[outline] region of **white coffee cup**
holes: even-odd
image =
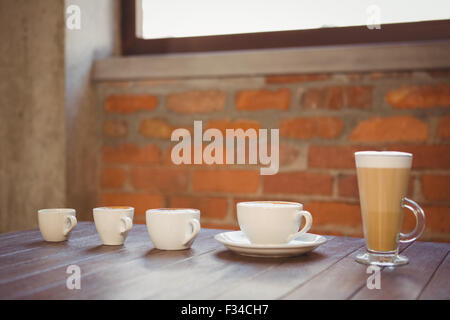
[[[51,209],[44,209],[38,210],[38,220],[39,228],[43,237],[46,241],[53,242],[65,241],[68,237],[70,232],[77,224],[76,213],[76,209],[62,208],[53,208]]]
[[[155,248],[163,250],[182,250],[190,248],[196,237],[199,233],[201,228],[200,223],[200,211],[197,209],[173,208],[162,208],[158,209],[151,209],[146,211],[146,222],[148,231]]]
[[[241,202],[237,204],[237,214],[239,226],[252,244],[285,244],[305,233],[309,230],[312,224],[312,216],[308,211],[304,211],[302,204],[293,202],[275,201],[253,201],[249,202]],[[305,218],[305,226],[298,232],[303,217]]]
[[[93,211],[94,220],[97,231],[104,245],[123,245],[128,233],[132,228],[133,224],[134,208],[130,207],[111,206],[109,207],[104,207],[94,208]]]

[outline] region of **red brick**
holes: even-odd
[[[214,219],[225,219],[227,215],[228,207],[228,201],[226,198],[214,197],[203,197],[181,196],[175,196],[170,199],[170,207],[181,208],[193,208],[201,210],[201,218]]]
[[[317,117],[313,118],[290,118],[281,120],[280,125],[280,136],[285,137],[301,139],[322,138],[335,138],[339,136],[342,131],[343,125],[342,120],[336,117]]]
[[[347,100],[347,105],[351,108],[366,109],[371,107],[372,103],[372,86],[350,86],[345,88],[345,92]]]
[[[352,204],[341,202],[308,202],[304,207],[304,209],[310,212],[313,217],[313,227],[330,225],[333,226],[339,226],[357,228],[362,228],[362,221],[360,208],[359,204]]]
[[[391,117],[373,117],[367,120],[360,122],[350,135],[349,139],[353,141],[370,142],[393,142],[400,141],[417,142],[426,141],[428,137],[428,125],[422,121],[412,116],[395,116]]]
[[[101,173],[101,187],[104,188],[122,188],[126,180],[127,174],[126,170],[122,168],[104,168]]]
[[[441,117],[438,124],[438,130],[437,134],[438,138],[448,140],[450,140],[450,115],[449,115]]]
[[[408,152],[413,154],[413,162],[412,167],[418,169],[450,169],[450,145],[433,145],[407,146],[398,145],[388,147],[387,150],[392,151],[397,151]]]
[[[197,170],[193,172],[192,185],[194,191],[213,192],[238,193],[253,193],[257,191],[259,187],[259,179],[260,181],[259,171],[237,170]]]
[[[317,81],[326,80],[331,78],[331,74],[296,74],[292,75],[286,74],[284,75],[276,75],[266,76],[265,80],[267,84],[280,84],[287,83],[306,82],[310,82]]]
[[[280,144],[279,149],[279,164],[283,166],[286,166],[291,164],[297,160],[299,156],[299,150],[289,145],[285,144]]]
[[[313,168],[334,168],[351,169],[355,168],[354,152],[367,150],[378,151],[382,148],[370,147],[370,148],[358,146],[330,146],[310,145],[308,152],[308,167]]]
[[[357,176],[355,175],[342,175],[338,177],[338,192],[339,196],[357,198],[359,198],[358,186],[357,181]]]
[[[255,130],[258,135],[258,131],[261,127],[261,126],[258,121],[250,120],[244,120],[246,119],[232,121],[227,119],[221,119],[219,120],[210,120],[208,121],[204,130],[208,129],[213,128],[220,130],[224,136],[225,138],[226,130],[227,129],[231,129],[235,130],[238,129],[242,129],[245,131],[249,129],[255,129]]]
[[[450,242],[450,207],[446,206],[438,206],[436,205],[426,206],[420,205],[424,211],[426,219],[424,234],[418,240],[425,241],[445,241]],[[408,233],[412,231],[416,225],[416,221],[414,216],[409,210],[405,209],[404,214],[404,222],[402,228],[402,233]]]
[[[153,95],[111,95],[106,99],[104,108],[106,112],[130,113],[142,110],[152,110],[156,108],[158,104],[158,98]]]
[[[437,84],[435,85],[413,86],[405,86],[395,89],[389,91],[386,96],[386,101],[395,108],[404,109],[422,109],[436,107],[450,107],[450,84]]]
[[[165,207],[165,202],[163,196],[158,194],[140,193],[130,193],[117,192],[113,193],[106,193],[101,196],[100,206],[131,206],[135,208],[135,221],[137,216],[145,216],[145,211],[148,209]],[[142,220],[139,221],[142,222]]]
[[[424,196],[427,200],[446,201],[450,202],[450,175],[431,175],[427,174],[422,176],[422,192]]]
[[[336,168],[351,169],[355,168],[354,152],[370,150],[371,151],[383,151],[381,150],[408,152],[413,154],[413,168],[420,169],[446,169],[450,168],[450,145],[422,145],[418,146],[404,145],[395,145],[387,147],[373,146],[368,147],[358,146],[329,146],[313,145],[309,147],[308,156],[308,166],[311,168]]]
[[[337,86],[332,86],[334,87],[316,88],[308,89],[302,96],[301,100],[301,104],[304,108],[309,109],[330,109],[334,110],[342,108],[344,101],[344,92],[343,87]]]
[[[114,147],[110,146],[103,146],[103,161],[107,163],[130,164],[145,164],[158,163],[160,158],[160,151],[158,146],[152,144],[142,147],[132,144],[122,144]]]
[[[119,121],[112,120],[108,120],[103,123],[103,133],[105,136],[114,137],[122,137],[126,135],[127,133],[127,125],[125,121],[117,120]]]
[[[192,135],[193,127],[179,126],[175,126],[162,119],[154,118],[152,119],[146,119],[142,120],[140,126],[139,131],[141,135],[152,138],[170,139],[173,131],[179,128],[183,128],[188,130]]]
[[[225,106],[226,98],[226,93],[216,90],[204,90],[202,91],[191,91],[179,93],[175,93],[171,94],[167,97],[166,108],[175,112],[187,114],[192,113],[205,113],[223,110]]]
[[[331,175],[323,173],[297,172],[281,172],[274,175],[263,176],[264,192],[266,194],[294,194],[317,195],[332,195],[333,178]]]
[[[434,232],[435,233],[443,234],[447,235],[447,241],[450,241],[450,206],[435,206],[423,206],[426,218],[426,223],[425,234],[427,234],[428,240],[434,240],[432,237]],[[415,220],[413,217],[413,222],[412,226],[409,226],[408,231],[411,231],[413,226],[415,225]],[[423,237],[420,239],[424,241]]]
[[[291,91],[286,88],[282,88],[275,90],[268,90],[264,89],[256,90],[244,90],[237,93],[235,98],[236,108],[238,110],[244,110],[255,111],[269,109],[284,110],[288,110],[290,105],[291,97]]]
[[[144,136],[151,137],[162,138],[166,138],[170,139],[172,131],[174,130],[174,127],[173,127],[164,120],[160,119],[145,119],[141,121],[141,122],[139,130],[140,134]]]
[[[150,191],[173,192],[181,192],[187,190],[188,180],[188,172],[185,170],[175,168],[155,167],[135,167],[131,169],[130,176],[133,187],[137,189],[145,189]]]

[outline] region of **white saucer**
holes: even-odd
[[[300,236],[286,244],[275,244],[271,245],[251,244],[250,242],[242,231],[233,231],[231,232],[226,232],[215,235],[215,239],[224,245],[229,249],[239,254],[247,256],[266,257],[284,257],[295,256],[312,251],[319,246],[327,242],[326,238],[322,236],[309,233],[306,233]]]

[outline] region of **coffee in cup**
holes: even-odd
[[[148,231],[155,248],[163,250],[182,250],[190,248],[196,237],[199,233],[201,228],[200,223],[200,212],[198,209],[180,208],[162,208],[158,209],[151,209],[146,211],[146,222]]]
[[[44,209],[38,210],[38,220],[39,228],[43,237],[46,241],[53,242],[65,241],[68,237],[70,232],[77,224],[76,213],[76,209],[64,208],[53,208],[51,209]]]
[[[104,245],[122,245],[133,225],[134,208],[125,206],[110,206],[108,207],[104,207],[94,208],[93,211],[94,220],[97,231]]]
[[[309,212],[303,210],[303,205],[295,202],[275,201],[252,201],[248,202],[241,202],[237,204],[237,215],[239,226],[252,244],[285,244],[307,232],[310,228],[312,224],[312,217]],[[305,219],[305,226],[298,232],[303,216]]]
[[[408,258],[398,255],[399,243],[414,241],[422,234],[425,224],[425,216],[419,205],[406,197],[412,160],[412,154],[403,152],[385,151],[380,152],[374,151],[355,152],[355,157],[364,233],[366,241],[367,253],[357,257],[358,262],[388,266],[393,266],[408,263]],[[404,208],[411,210],[416,216],[417,224],[415,229],[412,233],[405,235],[400,232],[403,221]]]

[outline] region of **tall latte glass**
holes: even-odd
[[[398,254],[399,243],[407,243],[416,240],[423,232],[425,225],[425,216],[423,211],[417,203],[405,197],[407,193],[409,177],[412,161],[412,154],[401,152],[388,152],[364,151],[355,153],[355,157],[363,225],[367,251],[363,254],[357,256],[356,260],[361,263],[385,266],[396,266],[408,263],[408,259]],[[416,216],[416,225],[413,231],[408,234],[401,233],[403,218],[404,208],[408,209]]]

